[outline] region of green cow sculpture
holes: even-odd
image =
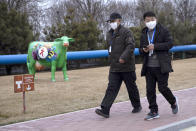
[[[27,60],[27,65],[29,73],[35,76],[36,70],[36,69],[39,70],[43,69],[45,67],[51,67],[51,81],[55,82],[55,74],[56,68],[62,68],[65,82],[66,81],[68,80],[67,73],[67,66],[66,68],[67,60],[67,47],[69,46],[69,42],[73,42],[74,41],[73,39],[66,36],[63,36],[63,37],[55,39],[55,41],[53,42],[42,42],[36,41],[32,42],[29,44]]]

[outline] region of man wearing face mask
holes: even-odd
[[[169,72],[173,72],[173,70],[171,64],[171,56],[169,52],[169,49],[171,49],[173,45],[172,37],[167,29],[157,22],[156,15],[152,12],[145,12],[143,16],[146,26],[142,31],[139,50],[141,55],[143,55],[143,65],[141,73],[142,76],[145,76],[146,80],[146,86],[147,98],[149,103],[149,107],[150,111],[145,118],[145,120],[151,120],[160,117],[158,113],[158,106],[156,102],[156,83],[158,83],[158,88],[160,92],[165,98],[169,103],[171,105],[172,111],[173,114],[177,114],[179,107],[178,108],[177,98],[173,95],[171,91],[168,87],[168,84]]]
[[[109,22],[111,27],[111,28],[107,34],[107,41],[109,54],[110,66],[109,77],[109,81],[105,96],[102,101],[101,105],[101,109],[96,109],[95,112],[99,115],[108,118],[109,116],[110,109],[119,91],[121,85],[124,80],[125,84],[128,92],[129,98],[133,107],[132,113],[136,113],[141,111],[142,108],[140,102],[140,98],[138,89],[135,80],[136,82],[135,63],[135,58],[134,53],[135,45],[133,36],[130,30],[124,27],[120,24],[122,18],[120,14],[116,13],[111,13],[110,18],[107,22]]]

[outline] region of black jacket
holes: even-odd
[[[156,29],[154,40],[154,52],[156,52],[160,65],[161,69],[161,73],[168,73],[173,71],[171,64],[171,54],[169,53],[169,49],[171,49],[173,45],[173,41],[171,36],[168,30],[161,25],[162,24],[157,24]],[[148,61],[148,57],[149,53],[145,53],[143,50],[143,48],[149,44],[148,42],[147,33],[148,29],[146,26],[142,31],[142,33],[140,41],[140,46],[139,51],[142,56],[143,54],[143,64],[141,74],[141,76],[145,76],[146,74],[146,66]]]
[[[119,25],[116,32],[114,34],[114,30],[111,29],[107,34],[107,40],[108,48],[111,44],[111,52],[109,56],[110,66],[110,72],[126,72],[135,71],[135,59],[134,52],[135,46],[134,39],[132,33],[129,29],[126,28],[121,25]],[[119,61],[120,58],[126,61],[123,64],[119,63]]]

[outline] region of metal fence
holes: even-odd
[[[91,51],[79,51],[71,52],[67,52],[67,60],[76,60],[91,59],[100,58],[104,58],[108,57],[108,51],[106,50],[95,50]],[[27,59],[27,54],[18,54],[16,55],[0,55],[0,65],[4,65],[17,64],[22,64],[26,63]],[[196,49],[196,45],[185,45],[181,46],[174,46],[171,50],[170,48],[170,52],[180,52],[191,51],[195,51]],[[136,56],[139,55],[139,52],[138,48],[136,48],[134,53]]]

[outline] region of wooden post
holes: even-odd
[[[23,92],[23,112],[25,115],[26,111],[26,107],[25,94],[26,91],[34,91],[34,76],[32,75],[22,75],[18,76],[14,76],[14,92],[16,93]]]
[[[24,115],[26,113],[26,109],[25,96],[25,91],[23,91],[23,111]]]

